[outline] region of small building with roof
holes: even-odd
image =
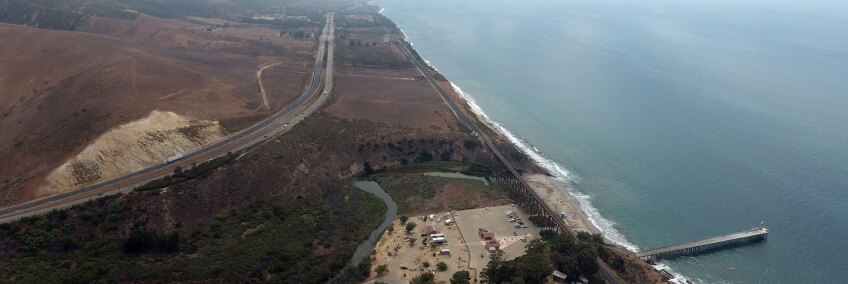
[[[567,275],[564,273],[558,270],[555,270],[552,275],[553,276],[553,280],[555,284],[564,284],[568,283],[566,279],[567,279]]]

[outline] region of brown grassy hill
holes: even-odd
[[[170,111],[191,118],[216,121],[242,117],[255,121],[263,111],[255,74],[260,65],[281,60],[283,54],[300,59],[293,61],[293,69],[304,68],[305,54],[313,44],[311,40],[275,39],[270,36],[279,34],[279,30],[247,27],[215,34],[187,29],[188,22],[143,16],[134,21],[90,17],[80,31],[55,31],[15,25],[0,24],[0,37],[5,41],[0,47],[0,134],[0,154],[6,166],[0,167],[0,205],[27,198],[47,173],[78,153],[100,135],[118,126],[147,116],[154,110]],[[299,82],[303,74],[291,73]]]

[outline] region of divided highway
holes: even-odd
[[[28,216],[45,213],[55,209],[61,209],[106,195],[128,191],[147,182],[161,178],[173,172],[176,167],[189,168],[194,162],[198,164],[260,143],[289,130],[295,124],[301,121],[319,107],[330,95],[333,85],[334,19],[334,12],[326,15],[326,23],[319,41],[319,47],[315,60],[310,84],[306,91],[290,105],[275,113],[271,116],[247,128],[192,152],[186,153],[182,159],[168,164],[158,164],[135,172],[70,191],[61,193],[24,203],[0,209],[0,223],[10,222]],[[324,71],[323,91],[317,92],[322,84],[322,71]],[[326,55],[327,61],[325,66],[324,60]]]

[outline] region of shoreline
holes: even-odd
[[[589,216],[583,212],[579,200],[573,194],[567,193],[568,189],[564,182],[556,179],[555,177],[543,174],[529,173],[525,173],[523,176],[534,191],[550,206],[556,211],[567,213],[564,219],[570,228],[578,232],[583,231],[593,233],[604,233],[589,220]]]
[[[475,118],[493,132],[508,141],[514,147],[533,162],[537,166],[543,170],[548,178],[544,180],[537,180],[537,184],[548,190],[552,188],[557,188],[562,196],[552,195],[543,195],[545,202],[554,207],[559,208],[561,202],[565,208],[574,207],[579,208],[570,218],[580,227],[589,232],[602,234],[605,239],[634,253],[639,251],[639,247],[631,243],[617,230],[613,226],[614,222],[601,216],[598,210],[590,202],[591,196],[581,193],[580,196],[575,195],[575,189],[566,185],[573,180],[570,173],[557,163],[551,160],[534,146],[525,141],[514,134],[501,124],[490,118],[471,96],[466,93],[457,85],[446,76],[428,60],[419,54],[422,60],[430,68],[442,75],[458,98],[462,100]],[[398,31],[404,36],[404,40],[414,49],[414,44],[409,40],[407,34],[398,26]],[[541,193],[538,189],[534,188],[534,191]]]
[[[571,173],[565,169],[523,138],[517,136],[500,123],[490,118],[471,96],[467,94],[414,48],[414,43],[410,41],[406,32],[395,23],[395,29],[404,37],[402,38],[427,66],[445,79],[441,82],[449,85],[453,94],[448,93],[467,111],[479,122],[500,138],[507,140],[509,144],[526,157],[543,172],[526,172],[521,175],[545,203],[555,209],[566,213],[565,222],[576,231],[585,231],[593,234],[597,233],[601,234],[607,243],[617,246],[633,254],[641,250],[638,246],[628,241],[626,237],[614,227],[615,222],[603,217],[595,206],[591,204],[591,196],[578,190]],[[663,269],[671,273],[674,277],[668,280],[669,283],[684,283],[689,282],[686,277],[672,270],[667,264],[661,263],[651,265],[644,263],[656,271]],[[385,8],[368,1],[368,5],[379,7],[379,13],[394,23],[389,17],[383,14]]]

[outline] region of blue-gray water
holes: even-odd
[[[748,229],[764,221],[770,230],[769,241],[758,245],[666,262],[673,270],[699,282],[788,283],[843,283],[848,281],[848,37],[848,1],[682,0],[647,1],[639,0],[529,0],[375,0],[405,32],[420,54],[475,100],[489,116],[567,170],[603,217],[616,223],[613,227],[630,243],[644,249]]]
[[[380,185],[372,181],[358,181],[353,184],[358,189],[371,194],[380,199],[387,205],[387,212],[385,213],[383,222],[373,231],[367,240],[359,245],[355,251],[351,259],[351,263],[354,265],[358,265],[364,257],[369,255],[373,252],[378,241],[386,229],[393,221],[397,213],[397,205],[389,193],[384,190]]]

